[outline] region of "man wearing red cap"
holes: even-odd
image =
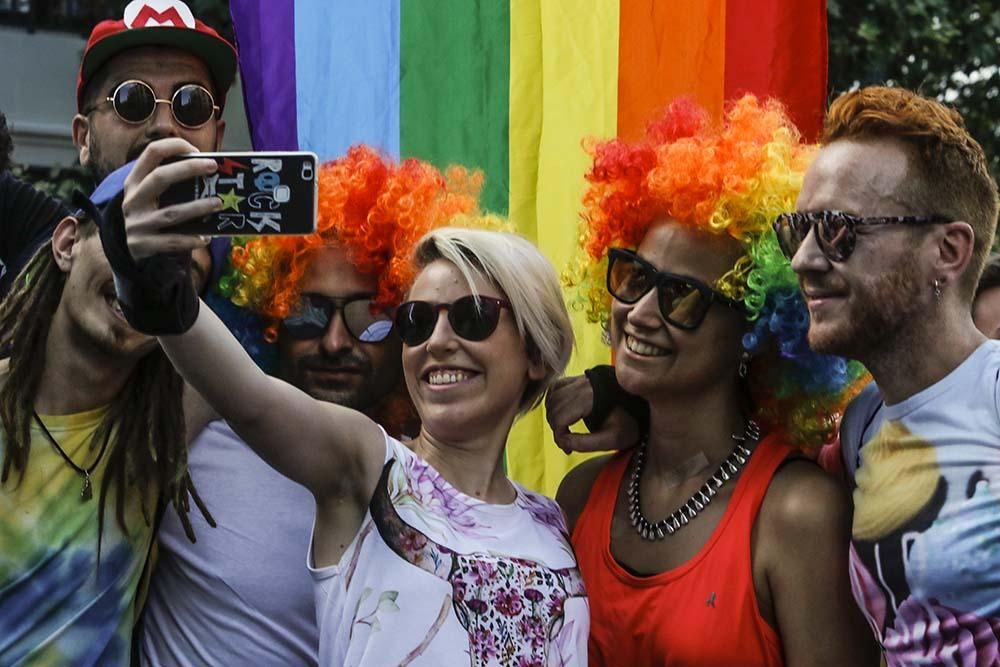
[[[116,168],[136,158],[152,140],[173,136],[184,138],[202,151],[219,150],[226,127],[221,115],[227,93],[236,75],[237,57],[235,48],[210,27],[195,18],[186,4],[179,0],[132,0],[125,9],[122,20],[104,20],[93,29],[82,58],[77,87],[77,113],[72,122],[74,143],[78,146],[81,164],[91,170],[98,182]]]

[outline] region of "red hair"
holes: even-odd
[[[995,236],[998,212],[997,184],[991,175],[983,149],[968,132],[959,113],[939,102],[902,88],[872,86],[843,94],[833,102],[826,116],[821,142],[826,144],[839,140],[898,140],[910,150],[908,177],[900,189],[902,197],[913,208],[912,213],[922,215],[940,215],[951,220],[965,221],[972,227],[975,237],[973,258],[962,279],[963,292],[971,300]]]

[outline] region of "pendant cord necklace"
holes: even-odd
[[[83,485],[80,496],[82,502],[89,501],[93,495],[91,480],[90,476],[102,459],[108,444],[110,438],[106,436],[97,456],[90,466],[83,468],[77,465],[62,448],[58,442],[52,435],[42,421],[37,412],[33,410],[33,416],[36,422],[40,427],[48,440],[65,461],[83,480]]]
[[[644,541],[657,541],[675,533],[699,515],[723,486],[733,478],[746,463],[754,450],[747,447],[747,442],[756,442],[760,436],[759,424],[752,420],[747,420],[744,432],[740,434],[733,434],[732,438],[736,443],[732,451],[702,486],[680,507],[664,519],[655,522],[649,521],[642,511],[640,503],[640,481],[645,460],[648,443],[645,441],[640,444],[635,456],[635,460],[627,492],[629,507],[629,518],[632,526]]]

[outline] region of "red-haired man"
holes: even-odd
[[[851,561],[854,593],[882,645],[889,665],[995,664],[1000,646],[1000,495],[1000,345],[975,329],[970,306],[997,227],[997,184],[990,175],[982,147],[966,132],[959,114],[936,101],[899,88],[871,87],[841,95],[829,109],[819,154],[807,172],[795,212],[778,217],[774,228],[797,273],[810,313],[809,344],[816,350],[860,360],[876,380],[854,401],[844,417],[841,433],[842,453],[855,489]]]

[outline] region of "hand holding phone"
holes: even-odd
[[[210,197],[219,197],[223,206],[219,211],[201,219],[179,224],[173,229],[174,233],[207,236],[280,235],[308,235],[315,231],[317,212],[317,155],[310,152],[207,152],[181,155],[165,162],[194,158],[213,158],[219,166],[215,173],[175,183],[159,196],[159,207]]]

